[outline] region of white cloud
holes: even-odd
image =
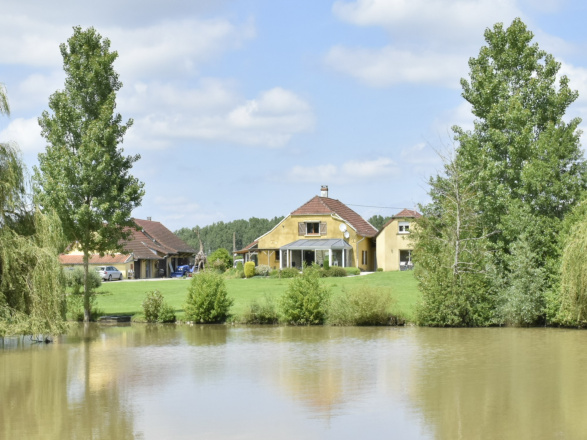
[[[473,130],[475,117],[472,112],[472,108],[469,102],[463,99],[461,103],[456,107],[445,111],[439,114],[434,120],[432,127],[440,138],[452,139],[453,136],[452,127],[456,125],[465,130]]]
[[[174,76],[190,75],[197,72],[202,64],[218,57],[227,50],[239,48],[245,41],[255,37],[255,29],[253,23],[246,23],[242,25],[236,25],[225,19],[212,19],[202,20],[193,19],[178,21],[167,21],[150,26],[133,29],[119,28],[105,29],[102,35],[108,36],[111,41],[111,47],[120,54],[116,65],[123,79],[128,78],[133,79],[164,75]]]
[[[192,90],[183,91],[175,90],[170,95],[184,96],[205,97],[207,101],[201,108],[196,100],[191,111],[179,111],[169,104],[175,101],[161,103],[156,112],[136,118],[132,133],[136,138],[133,143],[144,139],[147,144],[165,146],[177,139],[227,141],[246,145],[272,147],[281,147],[288,143],[293,135],[311,130],[314,125],[314,115],[309,104],[292,92],[278,87],[262,92],[258,98],[244,102],[231,91],[215,84],[212,91]]]
[[[508,23],[521,13],[514,0],[360,0],[353,2],[336,1],[333,5],[333,13],[341,20],[360,26],[382,26],[395,37],[400,37],[407,41],[420,40],[429,40],[431,36],[440,39],[435,42],[439,45],[448,40],[458,40],[468,37],[478,39],[483,29],[500,21]]]
[[[372,87],[385,87],[406,83],[439,85],[452,88],[459,88],[459,79],[468,73],[467,59],[474,56],[483,42],[483,30],[499,22],[509,25],[514,18],[521,15],[515,0],[357,0],[353,2],[337,1],[332,6],[333,14],[340,19],[357,26],[375,26],[384,28],[389,33],[390,41],[387,45],[378,48],[333,46],[325,57],[326,64],[333,69],[351,76]]]
[[[321,183],[328,181],[338,183],[346,183],[379,178],[384,177],[396,177],[400,175],[400,170],[397,164],[389,158],[381,157],[374,160],[354,160],[348,161],[339,166],[333,164],[329,164],[312,166],[294,166],[288,173],[288,177],[290,181],[298,182],[302,181],[304,182]]]
[[[326,64],[336,70],[356,78],[367,85],[375,87],[384,87],[404,83],[415,83],[438,84],[458,89],[460,78],[467,73],[467,55],[448,54],[425,50],[414,52],[399,49],[389,46],[378,49],[356,48],[348,48],[341,46],[334,46],[326,56]]]
[[[6,128],[0,132],[0,142],[15,142],[23,153],[37,153],[43,151],[46,145],[44,140],[41,136],[41,130],[38,124],[37,118],[26,119],[22,118],[13,119]]]

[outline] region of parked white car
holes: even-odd
[[[112,266],[101,266],[97,268],[96,269],[96,270],[100,275],[103,280],[111,281],[114,279],[122,280],[123,278],[123,274],[119,270]]]

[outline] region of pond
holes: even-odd
[[[587,439],[587,332],[571,330],[494,328],[490,329],[363,328],[309,327],[155,326],[135,325],[112,327],[94,324],[76,327],[52,344],[31,344],[25,339],[6,339],[0,348],[0,438],[7,439],[194,439],[348,439],[376,437],[414,439]]]

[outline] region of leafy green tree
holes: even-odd
[[[430,205],[422,207],[423,217],[417,220],[419,226],[412,232],[416,242],[414,250],[415,275],[422,293],[422,301],[418,309],[418,320],[420,324],[432,326],[484,326],[491,325],[495,303],[491,281],[492,273],[490,237],[494,231],[485,231],[481,224],[481,218],[476,209],[476,201],[479,196],[474,180],[461,169],[458,161],[453,158],[442,158],[445,160],[444,175],[431,179],[430,183],[431,187],[430,194],[433,201]]]
[[[431,182],[432,204],[425,210],[428,218],[422,221],[424,239],[430,238],[430,225],[436,227],[436,237],[441,241],[426,240],[414,252],[415,260],[421,259],[421,286],[436,294],[428,298],[428,303],[447,314],[440,319],[438,314],[426,315],[428,322],[453,325],[476,325],[504,321],[525,325],[542,320],[545,314],[545,294],[556,287],[560,252],[556,237],[565,216],[580,199],[587,186],[586,164],[580,146],[579,118],[564,121],[566,110],[577,99],[578,93],[570,89],[568,77],[559,75],[560,63],[532,42],[534,36],[520,19],[515,19],[507,29],[500,23],[485,31],[486,45],[481,48],[478,57],[469,59],[470,79],[462,79],[463,96],[471,105],[475,120],[472,132],[453,126],[457,148],[454,163],[459,168],[461,187],[472,189],[471,198],[464,206],[475,220],[465,234],[466,252],[459,251],[459,240],[452,240],[452,246],[442,246],[441,242],[470,221],[463,223],[447,209],[445,185],[451,183],[451,177],[441,176]],[[455,270],[458,253],[466,264],[476,268],[473,274]],[[474,289],[486,289],[484,298],[476,298]],[[474,302],[483,303],[484,310],[470,309]],[[452,269],[448,270],[447,261],[454,258]],[[466,314],[450,312],[469,309]],[[523,292],[531,286],[532,294]],[[438,254],[431,254],[435,245]],[[493,270],[494,276],[487,276]]]
[[[577,129],[581,119],[575,118],[567,122],[563,118],[569,106],[576,100],[578,93],[570,89],[568,77],[559,75],[560,64],[553,56],[540,49],[537,43],[532,43],[533,35],[519,18],[506,30],[500,22],[485,32],[486,46],[482,47],[477,58],[470,58],[470,80],[462,79],[463,96],[471,105],[476,118],[474,130],[470,132],[454,126],[461,166],[475,177],[481,197],[476,201],[486,227],[496,227],[504,233],[492,237],[504,254],[510,253],[509,247],[519,236],[521,231],[515,220],[519,208],[537,218],[553,219],[547,229],[538,233],[552,239],[565,214],[577,203],[586,187],[586,168],[579,142],[581,132]],[[536,264],[546,265],[548,259],[558,259],[558,248],[551,245]],[[500,264],[508,265],[502,254]],[[538,219],[537,222],[545,224],[550,222]],[[531,249],[539,255],[541,249]]]
[[[384,217],[380,215],[374,215],[368,219],[368,222],[376,228],[376,229],[381,230],[386,223],[392,218],[389,216]]]
[[[41,206],[54,209],[61,220],[66,237],[71,244],[76,243],[83,252],[84,270],[87,275],[90,253],[95,252],[102,254],[120,249],[120,241],[127,236],[126,227],[132,226],[131,211],[140,204],[144,193],[143,184],[130,174],[132,166],[141,156],[123,156],[123,150],[119,146],[132,120],[123,125],[121,114],[115,113],[116,93],[122,85],[113,67],[118,54],[110,49],[110,41],[101,37],[94,28],[83,29],[74,26],[74,32],[67,42],[60,46],[66,77],[64,89],[56,92],[49,98],[49,106],[52,112],[44,111],[39,121],[47,146],[45,153],[39,154],[39,167],[35,169],[36,199]],[[86,277],[84,292],[84,321],[90,320],[90,291]]]
[[[0,83],[0,115],[4,114],[5,115],[9,115],[10,113],[10,109],[8,100],[6,90],[3,84]]]

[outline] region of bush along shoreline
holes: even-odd
[[[165,303],[163,296],[157,290],[149,292],[142,304],[143,313],[133,317],[133,322],[162,323],[171,323],[192,325],[201,324],[255,325],[288,325],[299,326],[320,325],[343,326],[398,326],[405,325],[407,321],[401,312],[394,312],[397,308],[390,287],[360,285],[343,290],[343,294],[333,298],[331,290],[323,281],[323,271],[317,267],[308,267],[301,273],[296,270],[296,275],[288,279],[288,285],[285,292],[279,296],[266,294],[261,298],[253,299],[241,315],[231,315],[230,310],[234,300],[228,296],[223,275],[212,269],[202,272],[191,279],[185,306],[185,316],[183,320],[177,320],[173,309]]]

